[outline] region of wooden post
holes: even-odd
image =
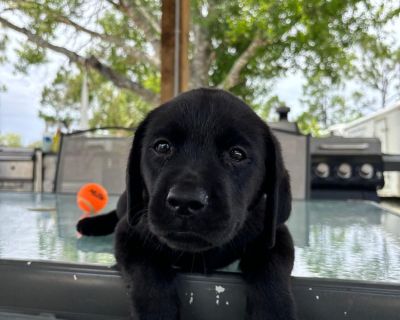
[[[161,40],[161,102],[165,102],[173,97],[178,93],[187,90],[188,86],[189,76],[188,49],[189,19],[189,0],[162,0],[162,20],[161,25],[162,29]]]
[[[188,57],[189,41],[189,35],[190,25],[189,27],[190,19],[190,0],[180,0],[181,2],[180,28],[181,32],[180,33],[180,40],[179,38],[180,46],[180,66],[179,71],[180,69],[179,80],[179,92],[183,92],[189,89],[189,61]]]

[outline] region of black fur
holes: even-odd
[[[119,220],[116,230],[115,255],[130,290],[133,319],[179,319],[179,302],[176,286],[176,270],[200,272],[206,273],[225,266],[238,259],[247,287],[247,319],[291,320],[296,319],[290,284],[290,276],[294,259],[294,251],[291,237],[284,223],[288,219],[291,209],[291,197],[289,179],[282,158],[279,144],[265,123],[243,102],[227,92],[211,89],[198,89],[183,94],[149,113],[136,132],[128,163],[126,189],[119,202],[117,213]],[[95,220],[100,221],[101,216],[78,223],[78,230],[85,234],[94,234],[89,230],[91,222],[97,228]]]

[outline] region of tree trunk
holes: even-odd
[[[209,85],[209,74],[208,74],[211,62],[211,53],[209,40],[207,37],[207,31],[199,25],[192,24],[192,31],[194,38],[192,50],[192,58],[190,62],[191,73],[190,82],[190,87],[195,88],[207,86]]]

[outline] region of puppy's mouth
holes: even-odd
[[[203,251],[212,248],[213,244],[206,240],[201,236],[196,233],[187,231],[178,231],[174,232],[170,232],[161,237],[167,245],[174,249],[189,251],[194,252]]]

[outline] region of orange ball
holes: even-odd
[[[99,184],[95,183],[89,183],[84,185],[83,185],[77,194],[77,204],[80,209],[86,213],[97,213],[103,209],[107,205],[108,199],[108,195],[107,191],[104,187]]]

